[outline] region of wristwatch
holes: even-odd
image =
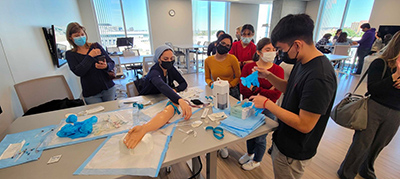
[[[253,86],[251,90],[254,92],[257,88],[256,86]]]

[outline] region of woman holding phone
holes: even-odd
[[[72,49],[66,52],[66,57],[70,70],[76,75],[80,77],[82,92],[86,104],[91,104],[108,101],[115,100],[116,94],[116,88],[111,76],[109,73],[114,69],[115,64],[99,43],[87,43],[87,33],[85,32],[85,28],[76,22],[73,22],[67,25],[66,36],[68,41],[73,47]]]

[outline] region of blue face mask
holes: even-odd
[[[74,43],[78,46],[82,46],[86,44],[86,36],[81,36],[79,37],[74,37],[73,40],[74,38]]]
[[[241,38],[243,39],[241,39],[244,44],[249,44],[251,42],[252,38],[253,37],[245,37],[247,38],[243,37]]]

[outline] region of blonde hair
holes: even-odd
[[[66,38],[67,40],[73,47],[72,51],[76,52],[78,47],[74,42],[72,37],[71,36],[72,34],[80,32],[82,30],[85,34],[87,39],[88,39],[87,32],[86,34],[86,29],[78,23],[76,22],[72,22],[68,24],[66,31]],[[86,40],[85,47],[89,48],[90,44]]]
[[[393,37],[390,41],[387,48],[384,52],[380,57],[386,61],[387,61],[388,65],[388,66],[391,70],[393,72],[396,67],[396,61],[399,56],[400,50],[400,31],[398,31]]]
[[[238,30],[240,33],[242,30],[242,26],[239,26],[235,29]]]

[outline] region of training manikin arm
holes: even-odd
[[[125,145],[130,149],[134,148],[141,141],[143,137],[147,132],[154,131],[158,129],[167,123],[173,116],[175,112],[175,111],[174,107],[172,105],[178,106],[179,105],[173,104],[171,105],[167,105],[164,109],[164,110],[160,112],[150,120],[150,121],[143,125],[134,127],[129,131],[124,140]]]

